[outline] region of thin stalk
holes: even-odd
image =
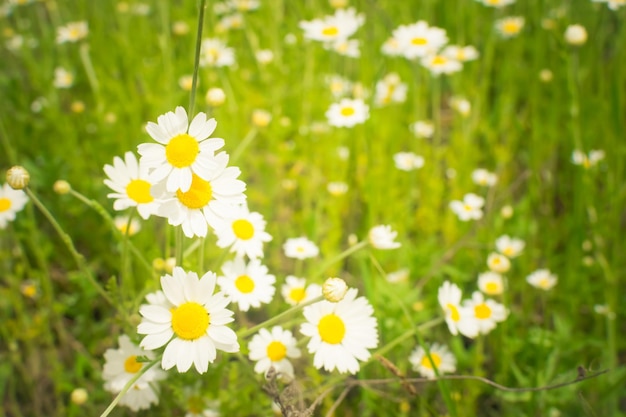
[[[318,276],[322,275],[324,271],[332,265],[342,260],[348,256],[356,252],[365,247],[369,244],[369,241],[365,240],[350,247],[344,251],[332,258],[324,262],[312,276]]]
[[[130,379],[118,394],[107,408],[99,417],[104,417],[108,416],[118,403],[123,395],[134,385],[137,380],[158,362],[160,358],[154,360],[146,365]]]
[[[252,142],[257,135],[258,131],[254,126],[246,135],[238,145],[236,149],[234,150],[230,159],[230,163],[234,164],[245,150]]]
[[[194,61],[194,66],[192,78],[192,85],[190,94],[189,109],[188,113],[190,117],[192,117],[194,109],[197,89],[197,85],[199,66],[202,38],[202,36],[204,21],[204,17],[206,6],[206,0],[200,0],[199,6],[198,27],[197,26],[196,43]]]
[[[62,228],[50,212],[30,189],[27,186],[24,190],[29,197],[37,207],[52,225],[69,251],[74,260],[81,271],[87,278],[102,297],[110,304],[115,307],[118,307],[116,305],[109,295],[102,287],[95,278],[87,266],[84,257],[76,249],[71,238]]]

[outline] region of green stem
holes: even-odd
[[[146,365],[130,379],[118,394],[107,408],[99,417],[104,417],[108,416],[118,403],[122,397],[135,383],[138,379],[157,363],[161,359],[156,359]]]
[[[323,274],[326,269],[350,255],[365,247],[369,244],[369,241],[365,240],[352,246],[341,253],[323,263],[313,275],[314,276],[319,276]]]
[[[230,163],[233,164],[237,161],[245,149],[247,148],[257,135],[258,131],[254,126],[246,135],[238,145],[236,149],[234,150],[230,159]]]
[[[29,197],[52,225],[69,251],[81,271],[105,300],[113,306],[117,306],[116,305],[109,295],[97,281],[87,266],[84,257],[76,249],[70,237],[62,228],[50,212],[30,189],[27,186],[24,190]]]
[[[305,307],[320,301],[324,300],[324,296],[319,296],[307,302],[296,305],[285,311],[257,325],[243,331],[238,334],[238,338],[245,338],[250,335],[255,333],[262,328],[268,327],[280,321],[284,318],[296,312],[301,310]]]
[[[201,48],[204,17],[206,6],[206,0],[200,0],[199,7],[198,25],[197,29],[196,40],[195,54],[194,63],[194,67],[192,79],[192,86],[190,94],[189,109],[188,115],[191,119],[193,114],[195,104],[195,100],[197,88],[197,83]]]

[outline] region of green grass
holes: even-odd
[[[340,276],[374,304],[384,356],[407,378],[418,378],[407,359],[419,340],[414,334],[385,349],[408,331],[443,316],[435,295],[442,282],[450,279],[470,295],[498,236],[506,233],[526,241],[524,253],[513,260],[503,301],[511,313],[492,333],[474,340],[451,335],[443,322],[418,334],[421,341],[448,344],[457,359],[457,375],[480,376],[507,387],[534,388],[575,380],[579,366],[589,373],[609,369],[599,377],[549,391],[508,392],[471,379],[418,383],[414,394],[397,380],[374,385],[374,381],[395,376],[374,358],[356,375],[357,384],[343,397],[345,377],[314,369],[309,354],[296,362],[297,394],[306,408],[327,388],[334,387],[319,404],[314,415],[324,416],[336,406],[335,415],[497,416],[624,415],[624,342],[619,336],[624,312],[624,208],[626,204],[625,12],[587,1],[519,1],[498,11],[474,1],[350,1],[367,19],[355,36],[361,43],[361,57],[353,60],[323,49],[319,43],[304,40],[298,22],[334,13],[326,1],[274,1],[244,15],[244,27],[219,35],[236,51],[236,68],[200,68],[195,108],[217,119],[217,132],[231,156],[249,133],[255,136],[233,164],[241,168],[250,210],[262,212],[273,240],[265,245],[264,263],[277,278],[277,293],[271,305],[237,316],[236,332],[278,314],[287,308],[279,293],[286,275],[298,273],[319,284],[328,276]],[[120,1],[41,1],[14,7],[10,15],[1,17],[0,104],[0,169],[22,164],[31,174],[30,190],[44,203],[85,261],[82,270],[49,220],[31,202],[0,235],[0,416],[100,415],[114,398],[104,390],[101,374],[106,349],[114,347],[120,333],[135,338],[143,294],[158,289],[158,272],[146,269],[156,257],[174,256],[175,234],[160,217],[142,223],[142,232],[130,238],[134,253],[98,212],[71,194],[57,195],[52,188],[57,179],[66,179],[77,192],[105,208],[108,217],[116,215],[108,198],[103,165],[151,140],[143,126],[179,105],[188,107],[190,94],[179,87],[178,78],[193,73],[197,4],[192,0],[147,1],[151,11],[145,17],[121,10]],[[219,403],[222,416],[271,415],[271,400],[247,356],[247,340],[240,340],[243,355],[222,354],[206,374],[168,372],[159,405],[138,415],[184,416],[187,390]],[[395,27],[422,19],[446,30],[451,43],[475,45],[481,56],[456,74],[435,79],[416,63],[381,55],[380,47]],[[410,90],[405,103],[370,109],[370,119],[354,128],[317,128],[333,99],[324,78],[337,73],[373,91],[376,82],[389,72],[397,72]],[[322,271],[320,265],[347,249],[351,233],[361,239],[376,224],[391,224],[403,246],[395,251],[362,250]],[[185,269],[218,271],[226,256],[212,234],[182,262]],[[486,196],[485,216],[478,222],[461,223],[447,205],[470,191]],[[297,263],[282,254],[284,240],[306,235],[322,249],[319,258]],[[89,34],[83,42],[57,45],[56,27],[77,20],[89,21]],[[495,19],[516,14],[527,21],[520,36],[504,40],[492,29]],[[526,284],[525,277],[540,267],[558,274],[558,286],[545,293]],[[427,159],[423,169],[406,173],[395,168],[392,154],[411,150]],[[572,150],[604,149],[607,157],[589,170],[571,163]],[[420,119],[436,120],[439,130],[436,139],[415,139],[408,124]],[[562,39],[566,26],[576,23],[584,25],[590,36],[585,46],[571,47]],[[471,172],[479,166],[498,173],[498,184],[489,190],[471,183]],[[63,90],[52,87],[53,72],[60,65],[76,74],[74,86]],[[228,98],[223,106],[209,107],[203,98],[210,86],[223,88]],[[473,107],[466,119],[449,107],[452,96],[466,97]],[[219,19],[209,1],[202,37],[213,37]],[[265,109],[274,116],[268,127],[256,128],[250,122],[254,109]],[[380,275],[402,268],[411,270],[408,283],[390,284]],[[328,181],[345,181],[350,191],[334,198],[325,190]],[[69,400],[74,388],[86,388],[90,399],[80,407]],[[255,61],[254,50],[272,49],[274,61],[264,66]],[[170,30],[174,21],[186,21],[190,33],[179,37]],[[25,46],[11,51],[5,44],[15,35],[24,36]],[[23,283],[34,283],[38,293],[33,299],[22,294]],[[614,320],[593,311],[596,304],[608,305]],[[504,205],[513,206],[514,216],[507,220],[499,214]],[[553,71],[550,83],[538,80],[541,69]],[[112,303],[103,298],[88,275],[107,291]],[[351,150],[348,160],[338,158],[339,145]],[[71,111],[75,101],[84,102],[84,112]],[[116,408],[111,415],[133,415],[128,409]],[[296,37],[295,45],[284,41],[288,33]],[[33,103],[45,103],[40,111],[32,111]],[[184,249],[195,242],[184,238]]]

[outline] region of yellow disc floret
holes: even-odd
[[[205,307],[195,302],[186,302],[171,310],[172,318],[172,328],[175,334],[180,338],[186,340],[194,340],[199,338],[205,334],[210,324],[210,317]]]
[[[341,343],[345,335],[346,330],[345,325],[342,319],[334,314],[332,313],[325,316],[319,321],[318,326],[318,331],[322,340],[323,341],[330,344],[337,344]]]
[[[199,145],[196,139],[186,133],[182,133],[172,138],[166,146],[165,150],[167,161],[173,166],[177,168],[189,167],[195,160],[199,152]]]

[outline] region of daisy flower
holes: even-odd
[[[558,280],[557,276],[546,269],[538,269],[526,277],[526,281],[533,286],[547,291],[551,289],[556,285]]]
[[[166,187],[167,191],[172,192],[179,190],[183,192],[189,191],[192,181],[192,173],[205,181],[209,179],[218,167],[215,157],[215,151],[224,146],[224,140],[220,138],[209,138],[216,128],[217,123],[214,118],[207,120],[206,114],[202,112],[198,113],[189,125],[187,113],[183,107],[179,106],[173,112],[169,112],[158,117],[157,123],[149,122],[146,127],[147,132],[157,143],[146,143],[138,145],[138,152],[141,156],[140,163],[153,170],[150,175],[150,179],[155,183],[167,178]]]
[[[249,359],[256,362],[254,371],[261,374],[267,374],[270,368],[274,368],[280,377],[287,380],[293,379],[294,375],[293,364],[288,360],[291,358],[299,358],[302,352],[296,346],[296,339],[289,330],[285,330],[279,326],[275,326],[270,331],[263,329],[253,336],[248,346],[249,350]]]
[[[487,265],[490,270],[497,273],[505,273],[509,271],[511,264],[509,258],[499,253],[489,253],[487,260]]]
[[[460,62],[465,62],[475,60],[478,58],[479,54],[474,46],[467,46],[447,45],[441,52],[442,55]]]
[[[484,4],[484,5],[496,8],[501,8],[514,3],[516,1],[514,0],[477,0]]]
[[[399,42],[395,37],[390,37],[385,41],[381,47],[381,51],[384,55],[391,56],[399,56],[403,55],[403,51]]]
[[[270,303],[275,292],[275,276],[268,273],[268,268],[261,264],[260,260],[256,259],[251,260],[246,264],[243,258],[238,257],[233,260],[224,263],[221,269],[224,275],[218,277],[217,282],[223,292],[229,297],[232,302],[237,303],[241,311],[248,311],[250,307],[257,308],[264,304]]]
[[[421,138],[429,138],[433,136],[434,132],[434,124],[430,121],[420,120],[422,121],[417,121],[409,125],[409,129],[416,137]]]
[[[472,311],[462,306],[461,307],[462,292],[458,286],[446,280],[438,290],[438,301],[445,314],[445,320],[450,331],[454,335],[460,333],[466,337],[473,338],[478,335],[479,327]]]
[[[460,61],[449,57],[440,53],[435,53],[424,56],[421,60],[421,64],[433,74],[433,75],[437,76],[441,74],[451,74],[459,71],[462,69],[462,65]]]
[[[224,248],[230,247],[230,252],[235,252],[238,257],[246,255],[250,258],[259,258],[264,256],[263,249],[263,244],[272,240],[272,236],[265,232],[266,222],[261,214],[256,212],[250,212],[245,205],[237,207],[233,207],[231,215],[222,227],[216,229],[215,233],[217,237],[217,247]]]
[[[55,88],[62,89],[70,88],[74,82],[74,75],[70,72],[61,67],[57,67],[54,71],[54,76],[53,85]]]
[[[147,166],[137,159],[133,152],[126,152],[123,160],[119,157],[114,157],[113,161],[113,165],[105,165],[104,170],[108,178],[104,180],[104,184],[115,192],[109,193],[106,197],[115,199],[113,206],[114,210],[121,211],[131,207],[136,207],[139,214],[143,219],[147,219],[151,215],[155,214],[159,206],[159,202],[154,197],[152,187],[154,184],[150,179]]]
[[[601,160],[605,158],[605,152],[602,150],[594,150],[590,151],[588,155],[580,150],[574,150],[572,154],[572,162],[576,165],[580,165],[585,168],[589,168],[594,166]]]
[[[0,229],[5,229],[9,221],[13,221],[16,217],[16,213],[22,210],[28,201],[28,198],[25,192],[21,190],[16,190],[6,183],[0,189]]]
[[[199,278],[195,272],[186,272],[180,267],[175,267],[172,275],[161,276],[161,284],[164,294],[171,306],[167,308],[161,303],[142,305],[139,311],[143,318],[137,329],[138,334],[146,335],[139,345],[147,350],[154,350],[165,346],[161,363],[163,369],[168,370],[175,366],[179,372],[187,372],[193,363],[198,373],[205,373],[208,369],[208,364],[215,361],[218,349],[227,352],[239,352],[239,346],[235,332],[225,325],[233,321],[233,312],[227,309],[229,299],[221,292],[213,294],[217,278],[215,273],[209,271]]]
[[[464,301],[463,306],[472,312],[475,322],[478,326],[478,332],[481,334],[486,334],[495,328],[497,323],[505,320],[508,314],[506,308],[502,305],[491,299],[485,299],[481,292],[476,291],[472,294],[472,298]]]
[[[352,99],[344,98],[338,103],[333,103],[325,114],[331,126],[340,127],[352,127],[358,124],[364,123],[369,117],[369,108],[362,99]]]
[[[435,343],[429,346],[427,354],[423,347],[417,346],[413,351],[409,357],[409,361],[412,365],[412,369],[424,377],[429,378],[435,378],[437,374],[452,373],[456,371],[456,359],[454,356],[445,345]],[[434,371],[436,367],[437,373]]]
[[[129,221],[129,216],[116,216],[113,220],[115,226],[123,235],[132,236],[139,232],[141,229],[141,224],[138,219],[134,218],[130,219],[130,224]]]
[[[495,22],[496,29],[502,36],[506,38],[510,38],[515,36],[519,34],[522,29],[524,25],[525,21],[523,17],[505,17],[507,18],[500,19]]]
[[[575,46],[579,46],[583,44],[587,41],[587,36],[588,38],[587,32],[584,26],[578,24],[574,24],[567,27],[565,32],[564,37],[567,43]]]
[[[360,55],[360,45],[359,40],[355,39],[339,39],[329,43],[324,44],[324,49],[334,51],[341,55],[353,58],[358,58]]]
[[[462,97],[457,96],[453,96],[450,100],[450,104],[451,108],[459,113],[464,117],[466,117],[470,114],[471,110],[471,103],[466,99]]]
[[[76,22],[71,22],[66,25],[57,28],[57,36],[56,40],[57,44],[60,44],[68,42],[76,42],[86,37],[88,33],[88,25],[86,21],[80,21]]]
[[[407,84],[403,83],[397,73],[389,73],[376,83],[374,97],[374,103],[378,106],[382,106],[394,103],[402,103],[406,101],[407,91],[408,89]]]
[[[301,259],[305,259],[315,257],[319,254],[319,249],[316,244],[311,241],[305,237],[300,237],[296,238],[290,238],[284,243],[283,248],[285,255],[290,258]]]
[[[108,349],[104,354],[105,363],[103,367],[102,375],[105,382],[104,389],[114,394],[121,392],[124,387],[143,367],[145,363],[136,361],[138,357],[144,356],[150,359],[154,359],[154,353],[146,351],[132,343],[129,337],[122,334],[118,339],[119,349]],[[142,409],[148,409],[153,404],[158,404],[159,399],[158,390],[154,382],[164,379],[166,375],[162,370],[154,367],[144,373],[121,398],[119,404],[128,407],[135,412]]]
[[[467,193],[464,197],[462,201],[456,200],[451,201],[449,205],[451,209],[461,221],[478,220],[482,218],[483,214],[482,208],[485,202],[484,198],[472,193]]]
[[[347,192],[349,188],[348,186],[349,185],[344,182],[340,181],[332,181],[327,184],[327,190],[331,195],[336,197],[339,196],[343,195]]]
[[[235,62],[234,50],[226,45],[226,43],[219,39],[213,38],[202,39],[201,45],[200,58],[200,67],[224,67],[233,66]]]
[[[410,274],[410,270],[407,268],[403,268],[398,270],[387,273],[385,279],[390,283],[405,283],[409,281]]]
[[[525,246],[525,242],[522,240],[517,238],[513,238],[507,235],[503,235],[496,239],[495,244],[498,251],[502,254],[509,258],[517,257],[523,250]]]
[[[307,302],[322,295],[322,288],[320,285],[313,283],[307,286],[305,278],[301,278],[289,275],[281,288],[281,293],[287,303],[291,305],[295,305]]]
[[[482,273],[478,275],[478,288],[484,293],[488,295],[501,295],[504,290],[504,280],[502,276],[498,273],[491,271]]]
[[[187,192],[180,190],[173,194],[165,196],[156,214],[167,218],[170,225],[182,227],[185,236],[190,237],[196,236],[203,237],[207,235],[208,224],[215,230],[223,228],[228,224],[226,220],[233,208],[245,203],[246,197],[244,193],[247,184],[237,178],[240,174],[239,167],[226,167],[229,157],[224,151],[215,156],[216,167],[209,178],[205,180],[192,173],[192,181]]]
[[[397,169],[404,171],[410,171],[418,169],[423,167],[424,163],[424,158],[412,152],[400,152],[393,155],[394,163]]]
[[[393,31],[392,36],[398,43],[403,56],[408,59],[421,58],[433,53],[445,45],[449,41],[444,29],[429,26],[427,22],[421,20],[417,22],[409,25],[401,25]]]
[[[345,40],[355,33],[358,28],[363,24],[365,19],[363,14],[357,14],[354,8],[337,9],[334,15],[325,16],[324,19],[315,19],[311,21],[301,21],[299,24],[300,28],[304,30],[304,37],[315,41],[330,42],[340,40]]]
[[[364,297],[357,298],[357,290],[352,287],[341,301],[334,303],[324,300],[308,306],[303,309],[303,314],[306,320],[301,326],[300,330],[303,335],[312,337],[307,345],[308,352],[314,355],[314,366],[318,369],[323,369],[330,371],[336,369],[341,373],[355,374],[360,368],[359,361],[367,361],[370,357],[369,349],[378,347],[378,330],[373,308]]]
[[[368,240],[372,247],[383,250],[395,249],[400,247],[402,245],[398,242],[395,242],[395,238],[397,237],[397,232],[391,229],[391,226],[387,225],[377,225],[369,230],[368,235]]]
[[[476,184],[480,186],[492,186],[496,184],[497,180],[497,175],[483,168],[479,168],[474,170],[471,175],[472,181]]]

